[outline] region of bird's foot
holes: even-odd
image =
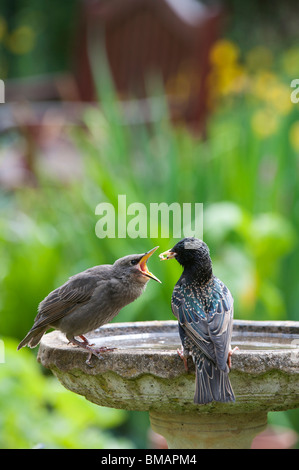
[[[91,347],[86,346],[86,348],[89,352],[87,360],[85,362],[88,366],[93,367],[91,364],[91,359],[94,354],[98,359],[102,359],[103,358],[100,353],[100,352],[95,349]]]
[[[102,346],[104,347],[96,348],[96,351],[101,352],[107,352],[112,351],[118,349],[115,347],[110,347]]]
[[[92,367],[91,363],[91,359],[92,355],[94,355],[99,359],[103,359],[103,357],[100,353],[112,351],[118,348],[113,347],[109,347],[103,346],[104,347],[94,348],[86,346],[89,351],[89,354],[87,360],[85,361],[88,366]]]
[[[105,346],[97,348],[93,348],[94,344],[91,344],[84,335],[80,335],[79,337],[83,340],[81,341],[80,341],[74,338],[73,338],[68,342],[80,347],[81,347],[85,349],[89,352],[87,360],[84,362],[91,367],[91,359],[92,355],[96,356],[98,359],[102,359],[103,357],[100,353],[107,352],[117,349],[118,348],[110,347],[105,347]]]
[[[188,365],[187,360],[188,354],[186,354],[186,352],[183,346],[182,345],[181,349],[177,349],[177,353],[182,360],[183,360],[185,369],[188,373]]]
[[[228,357],[227,362],[230,370],[231,368],[231,357],[235,351],[239,350],[240,349],[236,346],[234,349],[230,349],[228,353]]]

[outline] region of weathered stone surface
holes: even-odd
[[[163,435],[166,439],[170,449],[221,449],[225,448],[234,449],[239,449],[250,448],[253,438],[265,429],[267,422],[267,414],[264,412],[241,413],[237,414],[201,413],[196,412],[183,414],[177,413],[170,414],[161,412],[150,411],[150,420],[152,429],[159,434]]]
[[[235,413],[267,412],[299,407],[299,322],[249,322],[235,321],[233,340],[241,349],[232,356],[231,382],[236,395],[236,403],[230,404],[213,403],[208,405],[193,405],[193,399],[195,383],[194,376],[194,367],[191,359],[188,360],[189,372],[185,371],[183,364],[176,351],[180,344],[176,321],[150,322],[111,324],[105,326],[87,337],[98,346],[115,346],[116,350],[104,353],[102,361],[93,356],[91,368],[86,364],[87,352],[82,349],[67,344],[66,338],[59,332],[55,331],[44,336],[39,350],[38,359],[44,366],[50,368],[65,387],[84,396],[89,400],[103,406],[133,410],[147,410],[168,412]]]

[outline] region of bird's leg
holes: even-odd
[[[188,355],[187,349],[186,351],[182,345],[181,349],[177,349],[177,353],[182,360],[183,360],[185,369],[188,373],[188,369],[187,358],[189,354]]]
[[[79,335],[79,337],[83,340],[83,344],[91,346],[94,346],[94,344],[89,343],[88,339],[83,335]]]
[[[118,348],[113,347],[110,347],[102,346],[103,347],[95,348],[94,347],[94,351],[99,352],[97,353],[103,352],[107,352],[112,351]],[[95,346],[95,343],[89,343],[88,339],[83,335],[79,335],[79,336],[83,341],[84,342],[80,342],[80,346],[84,345],[89,346]],[[79,342],[78,343],[79,345]]]
[[[230,348],[230,349],[228,353],[228,357],[227,362],[230,370],[231,368],[231,357],[236,350],[240,350],[239,349],[237,346],[233,349]]]
[[[86,346],[92,346],[95,344],[90,344],[87,338],[83,335],[79,335],[79,336],[82,340],[83,341],[79,341],[74,338],[74,337],[70,339],[68,338],[69,340],[68,344],[72,344],[83,347]]]

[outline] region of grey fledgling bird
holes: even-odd
[[[187,357],[190,353],[195,364],[196,370],[196,384],[194,402],[198,404],[206,404],[212,401],[226,402],[235,401],[234,395],[228,375],[231,367],[231,356],[237,348],[231,349],[231,342],[233,318],[233,298],[229,290],[222,281],[213,275],[211,259],[207,245],[197,238],[189,237],[180,241],[171,249],[159,255],[162,260],[174,258],[183,266],[183,272],[174,288],[171,303],[173,313],[179,321],[179,332],[182,344],[182,350],[177,350],[187,370]]]
[[[109,322],[118,314],[121,309],[138,298],[144,290],[150,278],[158,282],[162,282],[148,270],[146,263],[149,258],[159,247],[155,247],[144,254],[137,254],[129,255],[119,259],[112,265],[101,265],[93,267],[73,276],[64,284],[52,292],[39,304],[38,311],[32,328],[18,346],[18,350],[27,345],[32,348],[38,345],[44,333],[50,328],[58,329],[65,334],[70,343],[77,345],[86,349],[89,353],[86,363],[90,364],[91,355],[101,358],[100,352],[111,350],[116,348],[93,348],[84,335],[89,332]],[[75,338],[80,337],[82,341]]]

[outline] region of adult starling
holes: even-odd
[[[187,357],[190,353],[196,367],[196,382],[194,403],[201,404],[206,404],[212,401],[225,402],[236,401],[228,376],[231,365],[231,356],[236,348],[232,351],[230,345],[232,332],[233,310],[233,299],[231,293],[221,280],[213,275],[211,260],[208,247],[202,240],[191,237],[180,241],[171,249],[159,255],[162,260],[174,258],[184,267],[182,274],[174,288],[171,303],[173,313],[179,321],[179,332],[182,344],[182,350],[177,350],[187,370]]]
[[[32,348],[38,345],[44,333],[50,328],[54,328],[63,332],[70,343],[81,346],[90,352],[86,363],[90,364],[91,355],[101,358],[100,353],[115,348],[91,348],[95,345],[89,343],[84,334],[109,322],[118,314],[121,309],[138,298],[144,290],[149,279],[160,280],[148,271],[146,263],[149,258],[159,247],[155,247],[144,254],[137,254],[129,255],[119,259],[112,265],[101,265],[90,268],[69,278],[67,282],[49,294],[39,305],[38,312],[32,328],[18,346],[18,350],[26,345]],[[82,341],[75,338],[80,337]]]

